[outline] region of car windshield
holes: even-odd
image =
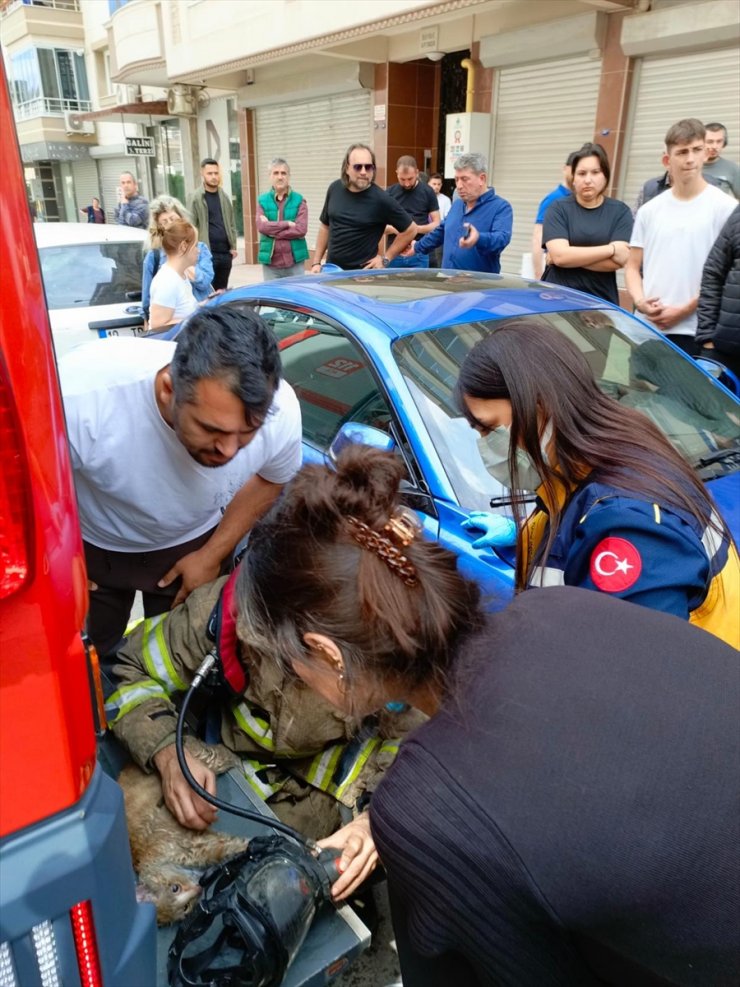
[[[549,326],[563,332],[584,354],[601,389],[619,403],[643,412],[659,427],[688,462],[706,479],[737,469],[740,458],[740,416],[737,403],[697,367],[636,320],[615,311],[586,310],[527,316],[525,320]],[[502,324],[517,324],[518,318],[504,320],[471,322],[407,335],[394,343],[393,353],[461,505],[469,509],[487,509],[492,499],[506,494],[485,468],[478,451],[477,435],[457,408],[453,393],[461,364],[475,343]]]
[[[127,293],[141,291],[143,253],[141,240],[123,242],[110,242],[95,244],[76,244],[44,247],[40,251],[42,273],[49,309],[53,310],[125,303]]]

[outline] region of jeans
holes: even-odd
[[[429,257],[415,254],[408,257],[399,256],[393,259],[388,266],[390,268],[429,268]]]
[[[263,273],[263,280],[267,281],[297,276],[302,276],[306,274],[305,266],[303,262],[299,262],[287,268],[277,268],[270,265],[262,265]]]

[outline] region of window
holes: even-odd
[[[369,425],[390,433],[392,416],[389,404],[368,367],[368,360],[355,344],[338,329],[309,314],[263,305],[258,311],[275,333],[279,341],[285,379],[293,386],[301,404],[304,440],[324,451],[328,449],[342,424],[351,421]]]
[[[91,104],[86,69],[83,54],[75,51],[51,48],[30,48],[11,56],[12,93],[17,116],[22,119],[40,115],[62,113],[70,110],[77,111],[90,110]]]

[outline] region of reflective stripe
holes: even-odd
[[[707,526],[702,533],[701,541],[711,563],[722,547],[724,539],[721,533],[721,521],[717,514],[713,511],[710,519],[712,524],[715,524],[720,531],[715,530],[712,526]]]
[[[324,791],[330,791],[333,776],[340,759],[345,750],[345,744],[336,744],[327,748],[313,759],[306,776],[308,782]]]
[[[564,571],[551,567],[538,566],[533,569],[529,583],[530,586],[548,587],[564,585]]]
[[[654,515],[654,519],[657,525],[661,523],[661,514],[659,505],[657,503],[653,503]]]
[[[390,754],[394,756],[399,752],[400,740],[388,740],[381,745],[379,753],[382,754]]]
[[[274,751],[275,747],[273,735],[269,721],[255,715],[248,705],[242,702],[233,708],[233,715],[238,725],[253,741],[266,750]]]
[[[246,781],[259,797],[266,800],[282,788],[285,783],[286,779],[273,783],[263,781],[259,776],[259,772],[264,770],[267,766],[258,761],[247,759],[241,759],[241,768]],[[270,767],[275,767],[275,765],[270,765]]]
[[[381,746],[381,739],[376,737],[365,742],[360,748],[359,753],[346,777],[336,784],[331,786],[330,792],[340,799],[357,778],[372,753]]]
[[[130,636],[133,632],[139,625],[143,623],[144,619],[143,617],[139,617],[130,621],[127,625],[124,634],[125,638],[126,637]]]
[[[187,685],[178,675],[168,651],[162,625],[168,614],[163,614],[155,617],[145,619],[142,643],[142,653],[145,666],[150,675],[161,682],[167,688],[170,693],[187,690]]]
[[[169,703],[169,697],[160,684],[152,679],[145,679],[136,683],[122,686],[111,695],[106,702],[105,707],[106,715],[109,725],[114,724],[119,719],[138,706],[152,699],[160,699]]]

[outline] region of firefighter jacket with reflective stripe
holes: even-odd
[[[539,557],[547,538],[549,516],[544,487],[539,488],[537,506],[524,527],[522,546],[526,563],[536,561],[528,583],[535,588],[566,584],[597,590],[687,619],[739,649],[740,645],[740,564],[734,543],[710,526],[702,531],[697,520],[681,510],[638,499],[613,486],[585,481],[567,498],[565,489],[560,490],[560,505],[566,504],[547,560]]]
[[[365,794],[373,791],[398,750],[398,739],[426,718],[412,709],[401,713],[382,712],[361,722],[339,712],[295,677],[285,675],[276,662],[250,657],[247,663],[249,680],[245,694],[234,700],[223,700],[220,717],[220,740],[240,757],[245,775],[252,788],[266,799],[276,792],[292,774],[354,809]],[[214,647],[207,635],[207,623],[225,581],[224,577],[193,592],[183,604],[167,614],[145,620],[135,628],[119,655],[113,670],[116,688],[105,705],[112,730],[143,769],[151,771],[153,755],[175,741],[176,710],[171,697],[187,688],[204,657]]]

